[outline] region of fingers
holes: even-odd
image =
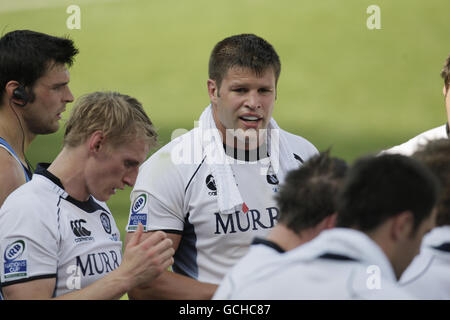
[[[161,231],[158,231],[153,234],[147,239],[141,243],[142,249],[146,251],[147,262],[155,267],[161,270],[167,269],[171,265],[173,264],[173,256],[175,252],[173,248],[173,243],[171,239],[167,238],[167,234]]]
[[[143,234],[143,229],[142,225],[139,225],[135,235],[131,239],[124,253],[124,257],[122,263],[125,267],[126,273],[132,276],[133,286],[140,286],[148,283],[156,278],[170,266],[174,263],[173,256],[175,252],[172,241],[165,232],[157,231],[151,234]]]
[[[145,247],[146,252],[146,256],[156,265],[161,263],[166,260],[171,258],[174,255],[175,251],[173,248],[173,243],[171,239],[167,238],[166,238],[149,247]],[[145,244],[143,242],[143,245],[147,245],[148,246],[151,242],[149,241],[149,242]],[[159,236],[155,239],[160,239]],[[145,241],[150,240],[148,239]]]
[[[171,239],[167,238],[154,245],[153,248],[153,252],[156,254],[160,254],[166,250],[168,249],[172,249],[173,243]]]
[[[166,270],[171,266],[172,266],[174,262],[174,259],[171,255],[168,259],[164,260],[164,262],[162,264],[162,269],[160,270]]]
[[[143,227],[142,223],[139,222],[137,230],[134,233],[127,246],[128,247],[132,247],[138,245],[140,241],[141,237],[143,233]]]
[[[175,250],[171,247],[158,254],[159,255],[154,255],[153,257],[148,259],[149,267],[154,268],[157,273],[159,274],[163,272],[169,268],[174,262],[173,254],[174,254]]]
[[[169,259],[172,258],[175,252],[175,251],[171,246],[166,248],[161,250],[162,251],[157,252],[159,259],[161,259],[161,261],[164,261]],[[170,239],[165,239],[168,240]],[[157,249],[156,247],[155,249]]]
[[[160,245],[162,243],[164,243],[163,247],[168,246],[166,245],[172,246],[172,242],[171,240],[167,238],[167,234],[165,232],[161,231],[157,231],[152,234],[145,240],[141,243],[141,246],[146,249]]]

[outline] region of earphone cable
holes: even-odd
[[[18,116],[16,111],[11,104],[12,104],[12,100],[10,98],[9,103],[9,105],[15,116],[18,122],[22,132],[22,152],[29,170],[30,170],[32,174],[34,172],[34,168],[33,167],[27,158],[25,153],[24,149],[25,133],[21,122]]]

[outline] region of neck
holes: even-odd
[[[250,150],[246,150],[234,148],[225,144],[223,144],[225,152],[228,156],[238,160],[245,161],[258,161],[260,160],[268,157],[267,145],[265,144],[262,145],[255,149]]]
[[[449,89],[450,87],[446,88],[444,88],[444,102],[446,109],[447,117],[447,121],[449,124],[450,126],[450,96]]]
[[[236,137],[236,134],[242,134],[242,129],[235,130],[237,131],[231,130],[227,130],[224,134],[221,130],[223,144],[229,148],[239,150],[243,150],[249,152],[255,151],[261,147],[266,145],[266,136],[260,135],[259,131],[253,131],[246,137],[239,137],[241,138]]]
[[[448,110],[447,111],[447,122],[449,125],[450,127],[450,110]],[[450,107],[448,108],[449,109],[450,109]]]
[[[306,229],[304,229],[297,233],[292,230],[288,228],[282,223],[278,223],[272,230],[269,234],[268,240],[273,241],[286,251],[291,250],[311,240],[316,237],[324,230],[329,229],[334,227],[336,223],[337,214],[335,213],[325,217],[318,223],[314,226]]]
[[[279,246],[286,251],[291,250],[307,242],[314,237],[308,233],[308,229],[298,234],[294,232],[279,222],[271,231],[268,236],[267,239],[275,243]]]
[[[367,236],[373,240],[380,248],[383,252],[389,261],[391,265],[397,280],[399,280],[404,270],[400,270],[399,265],[397,261],[398,257],[402,257],[404,253],[404,248],[402,248],[392,240],[391,235],[389,231],[389,224],[385,223],[384,225],[379,226],[376,230],[369,232],[365,232]]]
[[[21,112],[17,109],[13,109],[14,107],[4,103],[0,107],[0,137],[7,141],[8,143],[14,150],[20,159],[25,163],[25,153],[32,140],[34,139],[35,135],[30,133],[23,119]]]
[[[82,165],[84,156],[82,148],[70,148],[64,147],[63,149],[49,167],[48,171],[59,178],[65,190],[70,196],[79,201],[87,201],[89,198],[89,193],[86,186],[84,176],[84,169]]]

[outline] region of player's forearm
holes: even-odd
[[[109,300],[118,299],[122,297],[125,293],[131,289],[132,285],[132,280],[120,270],[116,269],[103,278],[80,290],[76,290],[72,292],[55,298],[55,299],[74,300]]]
[[[134,299],[160,299],[183,300],[207,300],[211,299],[218,285],[198,281],[191,278],[168,271],[167,271],[152,282],[150,286],[143,288],[138,288],[131,290],[128,294],[129,298]]]

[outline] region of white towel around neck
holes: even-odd
[[[205,157],[206,155],[207,163],[211,165],[212,170],[212,174],[215,180],[219,212],[223,214],[232,214],[243,209],[244,202],[239,191],[229,162],[227,163],[221,135],[215,124],[212,111],[212,107],[210,104],[202,113],[199,120],[199,128],[202,132],[202,152]],[[271,166],[273,173],[278,174],[280,169],[282,174],[298,167],[298,162],[295,161],[293,154],[289,147],[284,131],[281,130],[273,118],[269,122],[267,130],[267,145],[270,163],[268,163],[267,170]]]

